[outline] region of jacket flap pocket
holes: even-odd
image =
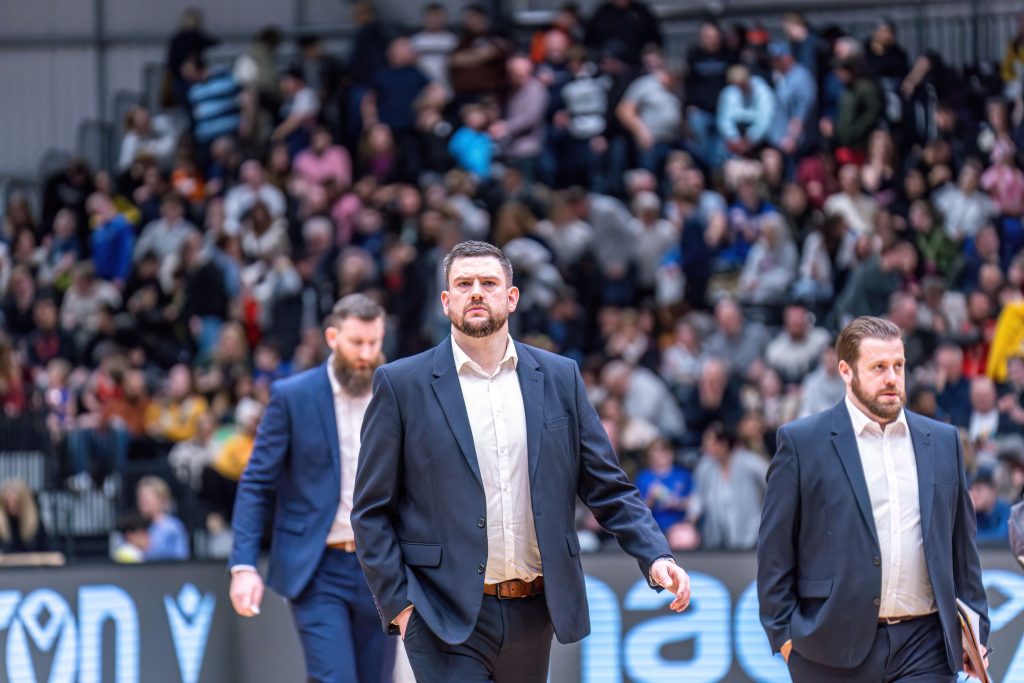
[[[546,430],[556,430],[567,426],[569,422],[569,418],[568,414],[563,416],[549,419],[544,422],[544,426]]]
[[[566,539],[570,556],[575,556],[579,554],[580,550],[580,546],[578,537],[575,531],[565,533]]]
[[[432,544],[400,541],[401,550],[404,563],[410,566],[433,567],[437,567],[441,564],[442,544]]]
[[[279,529],[297,534],[301,534],[305,532],[307,525],[307,521],[303,518],[297,518],[281,515],[275,522],[275,529]]]
[[[799,579],[797,588],[799,597],[804,598],[826,598],[830,596],[833,582],[832,579]]]

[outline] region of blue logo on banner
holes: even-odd
[[[176,599],[170,596],[163,596],[175,650],[181,672],[183,683],[194,683],[198,682],[216,602],[215,596],[210,592],[203,596],[192,583],[186,583],[180,590]]]

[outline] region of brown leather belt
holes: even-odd
[[[937,613],[934,612],[925,614],[903,616],[888,618],[879,617],[878,622],[880,624],[889,625],[893,625],[908,621],[922,618],[932,616]]]
[[[344,541],[346,542],[332,543],[328,544],[327,547],[332,549],[341,550],[348,553],[356,553],[356,546],[354,541]]]
[[[509,580],[495,584],[485,584],[483,591],[484,595],[495,596],[501,599],[515,599],[531,597],[537,595],[543,594],[544,590],[543,576],[540,576],[529,582],[519,579],[515,579]]]

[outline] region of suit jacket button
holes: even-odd
[[[484,517],[479,517],[477,523],[479,528],[484,528],[486,523]]]
[[[477,570],[479,574],[483,574],[485,570],[485,566],[484,564],[480,564],[479,566],[478,564]]]
[[[881,562],[881,560],[879,556],[875,556],[873,561],[875,566],[880,566]]]
[[[875,597],[873,601],[874,606],[880,606],[880,598]]]

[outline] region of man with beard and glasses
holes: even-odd
[[[990,624],[975,539],[976,520],[965,476],[963,453],[956,428],[906,410],[904,342],[898,325],[876,317],[858,317],[841,332],[836,343],[839,371],[847,387],[846,398],[830,409],[780,427],[777,451],[769,468],[758,543],[758,592],[761,620],[774,652],[781,652],[796,683],[827,681],[952,683],[961,669],[976,675],[963,653],[957,599],[980,615],[980,640],[987,643]]]
[[[650,512],[622,470],[573,361],[512,340],[507,321],[519,301],[509,261],[500,249],[484,242],[458,243],[444,258],[446,289],[441,295],[442,308],[451,321],[451,336],[430,351],[380,367],[374,377],[374,393],[365,417],[352,520],[359,557],[387,633],[400,634],[418,683],[542,683],[547,680],[552,634],[562,642],[576,642],[590,633],[586,592],[574,517],[577,494],[634,559],[652,588],[672,591],[671,610],[685,610],[690,598],[689,577],[673,560],[665,539]]]
[[[383,363],[382,346],[385,330],[384,309],[362,293],[340,298],[324,322],[324,338],[332,353],[325,364],[272,384],[270,401],[257,433],[253,453],[239,485],[233,517],[234,545],[230,560],[231,574],[230,599],[237,613],[248,618],[258,614],[265,587],[256,567],[266,517],[273,513],[273,528],[267,584],[289,601],[306,661],[307,681],[321,683],[379,683],[392,653],[378,627],[374,603],[355,554],[355,539],[350,518],[362,421],[370,396],[372,374]]]

